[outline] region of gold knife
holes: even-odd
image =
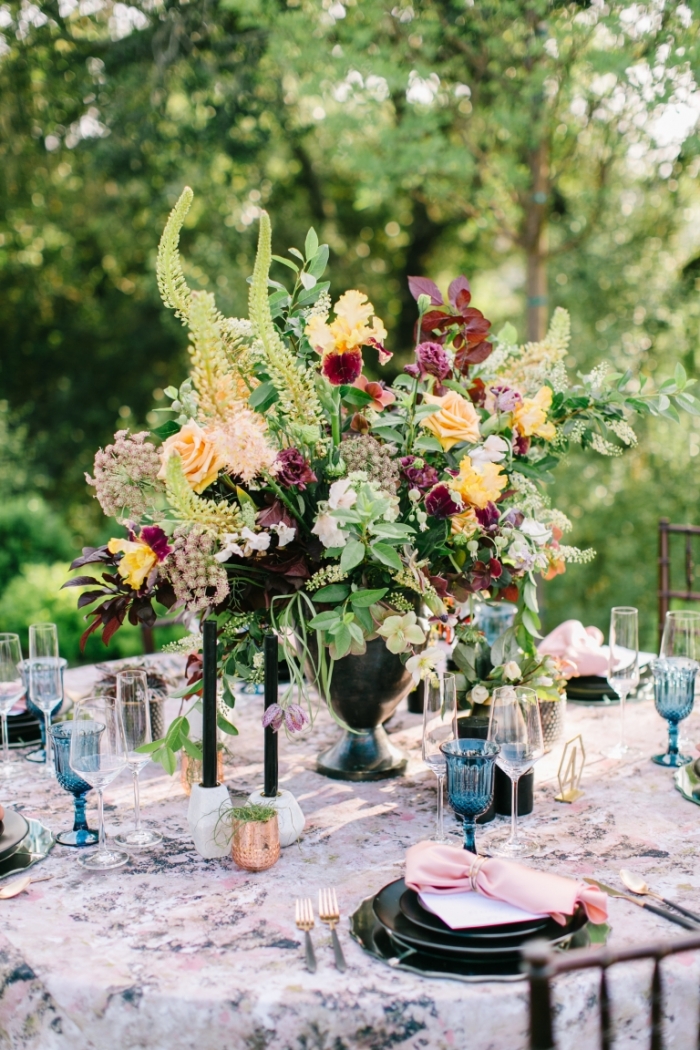
[[[665,918],[688,930],[695,931],[699,929],[698,925],[691,922],[663,908],[653,905],[648,902],[641,900],[591,878],[584,878],[583,881],[588,884],[596,887],[611,897],[623,899],[632,903],[653,913]]]

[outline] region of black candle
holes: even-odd
[[[264,681],[265,691],[264,704],[265,710],[278,702],[278,639],[276,634],[271,632],[264,636]],[[270,727],[266,727],[264,731],[264,796],[270,798],[278,797],[278,740],[277,733]]]
[[[202,706],[203,710],[202,727],[202,745],[203,757],[201,786],[205,788],[217,787],[217,626],[215,620],[205,620],[203,627],[203,689]]]

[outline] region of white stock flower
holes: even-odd
[[[333,483],[330,488],[329,493],[328,507],[332,510],[341,509],[348,509],[352,507],[357,499],[357,495],[355,491],[350,488],[352,481],[346,477]]]
[[[509,446],[505,439],[497,435],[490,435],[482,445],[470,451],[469,454],[473,468],[476,468],[486,463],[497,463],[503,461],[508,450]]]
[[[503,674],[504,678],[510,681],[518,681],[521,677],[521,669],[516,661],[509,661],[504,665]]]
[[[551,537],[551,531],[547,526],[533,518],[525,518],[519,527],[520,532],[526,535],[537,545],[541,546],[548,542]]]
[[[223,547],[214,557],[218,562],[225,562],[233,555],[240,557],[249,557],[255,552],[265,552],[269,547],[271,538],[268,532],[255,533],[247,526],[242,529],[240,534],[225,534],[222,539]],[[241,547],[240,540],[244,540],[245,544]]]
[[[241,530],[241,538],[246,539],[246,553],[249,554],[253,551],[265,551],[269,548],[271,539],[269,533],[265,532],[255,533],[247,526]]]
[[[321,513],[318,517],[311,531],[319,537],[324,547],[328,548],[345,546],[347,539],[347,534],[340,529],[338,521],[328,513]]]
[[[283,548],[284,547],[293,540],[296,534],[296,528],[288,526],[283,522],[278,522],[280,523],[270,526],[272,530],[277,532],[278,538],[278,547]]]

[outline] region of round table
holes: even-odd
[[[396,743],[410,752],[406,776],[368,784],[327,780],[314,772],[315,756],[338,732],[325,711],[302,739],[280,738],[280,784],[293,791],[308,817],[302,841],[284,850],[276,867],[257,875],[239,871],[230,860],[204,861],[195,852],[186,827],[187,800],[178,779],[151,765],[142,776],[142,816],[162,829],[164,844],[111,873],[88,873],[77,864],[76,851],[58,845],[32,872],[53,877],[0,904],[0,1046],[33,1050],[222,1050],[410,1050],[467,1047],[471,1050],[525,1050],[527,1044],[528,984],[466,984],[403,972],[371,958],[350,937],[346,922],[361,900],[402,874],[406,848],[433,833],[436,780],[420,759],[421,719],[401,708],[388,727]],[[620,866],[640,872],[660,892],[700,911],[699,809],[674,790],[672,773],[643,758],[620,766],[602,758],[599,750],[616,741],[619,708],[568,707],[566,736],[583,735],[587,756],[582,798],[571,805],[554,802],[559,747],[539,765],[535,813],[526,820],[547,844],[536,865],[574,876],[590,875],[618,886]],[[554,989],[558,1046],[575,1050],[597,1047],[597,975],[591,970],[559,979]],[[342,911],[341,936],[349,967],[346,975],[336,971],[327,928],[313,931],[319,967],[313,976],[304,969],[303,938],[294,925],[294,899],[334,885]],[[699,959],[686,954],[664,963],[668,1046],[682,1050],[696,1048]],[[619,1049],[647,1045],[650,963],[614,967],[610,983]],[[262,696],[240,696],[234,718],[241,735],[233,740],[225,778],[233,796],[246,796],[262,780]],[[71,825],[72,798],[37,767],[22,762],[21,775],[1,799],[57,831]],[[610,901],[611,946],[681,936],[683,931],[623,901]],[[628,707],[628,739],[647,756],[663,748],[666,730],[650,700]],[[106,790],[108,835],[133,816],[132,782],[126,773]],[[96,675],[94,667],[67,671],[66,688],[72,695],[88,694]],[[700,740],[700,714],[684,724],[692,739]],[[184,661],[172,656],[152,658],[180,670]],[[94,824],[96,803],[90,795],[88,809]]]

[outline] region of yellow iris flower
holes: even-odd
[[[524,437],[530,437],[537,436],[549,441],[555,437],[557,431],[553,423],[547,421],[547,412],[551,405],[552,399],[552,391],[550,387],[544,385],[532,399],[523,399],[522,403],[517,405],[513,413],[513,427]]]
[[[139,590],[152,569],[158,562],[158,555],[144,542],[112,538],[108,544],[108,551],[113,554],[122,552],[124,556],[120,561],[117,570],[126,583],[135,590]]]
[[[499,465],[487,462],[479,466],[478,470],[474,470],[469,455],[461,459],[459,476],[449,486],[459,493],[465,503],[483,510],[489,502],[495,502],[508,483],[507,476],[502,473]]]

